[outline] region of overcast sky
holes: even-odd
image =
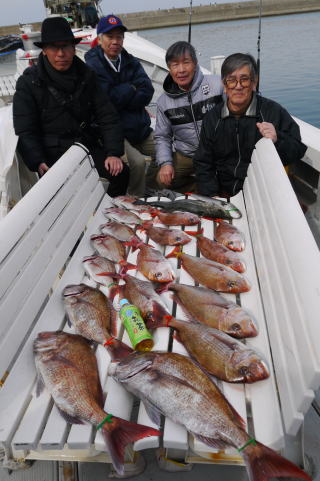
[[[11,25],[20,23],[24,23],[40,21],[45,17],[44,0],[0,0],[3,4],[1,10],[0,25]],[[104,14],[113,13],[117,14],[136,11],[149,10],[157,10],[159,6],[163,9],[175,7],[185,7],[190,5],[190,0],[161,0],[161,3],[157,0],[102,0],[101,6]],[[193,5],[206,5],[215,2],[211,2],[206,0],[193,0]],[[234,0],[216,0],[216,3],[226,3]],[[236,0],[240,2],[245,0]]]

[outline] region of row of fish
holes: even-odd
[[[265,446],[251,439],[245,431],[243,421],[204,370],[220,379],[231,382],[254,382],[270,376],[265,361],[257,354],[236,339],[257,335],[257,327],[252,317],[239,306],[225,299],[215,291],[232,292],[247,292],[251,287],[243,275],[245,267],[237,258],[227,260],[225,267],[215,259],[201,259],[182,253],[178,247],[170,254],[179,258],[183,266],[198,283],[206,287],[194,287],[174,283],[175,275],[169,262],[159,251],[143,243],[132,229],[126,225],[118,226],[114,215],[124,216],[118,209],[129,208],[138,212],[146,212],[146,206],[138,204],[133,208],[133,199],[121,198],[114,201],[119,205],[105,213],[111,220],[100,229],[114,229],[91,237],[91,243],[98,254],[84,258],[83,265],[88,275],[99,284],[109,286],[111,297],[118,293],[138,306],[149,328],[154,329],[165,326],[175,329],[192,359],[172,353],[137,353],[116,338],[116,312],[111,302],[98,290],[82,284],[65,287],[63,295],[66,311],[75,331],[75,335],[60,332],[39,334],[34,346],[37,367],[41,378],[52,394],[55,402],[69,422],[88,422],[101,429],[114,466],[119,474],[123,474],[124,449],[126,444],[146,436],[158,436],[160,431],[122,420],[103,411],[101,391],[93,351],[86,339],[105,346],[117,363],[111,363],[109,374],[142,400],[151,419],[159,426],[161,413],[182,425],[197,438],[209,446],[222,449],[232,445],[243,455],[251,481],[264,481],[277,475],[310,480],[304,472]],[[188,312],[189,321],[181,321],[172,317],[150,280],[158,282],[158,292],[173,291],[175,300]],[[121,242],[138,249],[137,268],[149,281],[144,281],[129,275],[126,271],[134,266],[127,262],[125,246]],[[201,232],[196,232],[197,243],[202,255],[211,256],[217,242],[204,238]],[[159,241],[160,234],[151,222],[133,221],[127,213],[126,223],[137,226]],[[236,232],[236,242],[228,232],[227,250],[242,251],[244,243]],[[166,233],[168,239],[180,235],[180,244],[188,243],[187,233],[178,232],[172,234]],[[149,210],[150,217],[161,217],[153,210]],[[122,239],[113,237],[115,230],[121,233]],[[226,255],[220,248],[219,256]],[[191,360],[195,359],[202,369]]]

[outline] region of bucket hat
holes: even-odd
[[[124,32],[128,30],[127,29],[123,24],[120,18],[114,15],[109,15],[101,18],[97,26],[97,35],[108,32],[115,28],[119,28],[123,30]]]
[[[42,23],[41,32],[41,42],[33,42],[37,47],[42,48],[46,44],[56,42],[66,41],[70,41],[77,45],[81,40],[81,38],[75,38],[68,22],[65,18],[61,17],[50,17],[45,19]]]

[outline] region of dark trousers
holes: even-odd
[[[113,176],[106,170],[104,162],[106,158],[105,152],[100,147],[96,147],[90,150],[95,166],[98,172],[100,177],[105,178],[110,182],[107,192],[111,197],[114,197],[126,194],[129,182],[130,174],[130,170],[127,164],[123,163],[123,170],[117,176]]]

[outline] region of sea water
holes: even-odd
[[[261,39],[261,53],[260,90],[262,95],[278,102],[282,105],[293,115],[320,128],[320,12],[262,18]],[[191,42],[195,47],[198,54],[199,63],[210,70],[210,57],[217,55],[227,56],[236,52],[249,53],[257,57],[258,19],[249,19],[193,25]],[[150,30],[139,31],[140,35],[166,49],[174,42],[180,40],[188,40],[188,26]]]

